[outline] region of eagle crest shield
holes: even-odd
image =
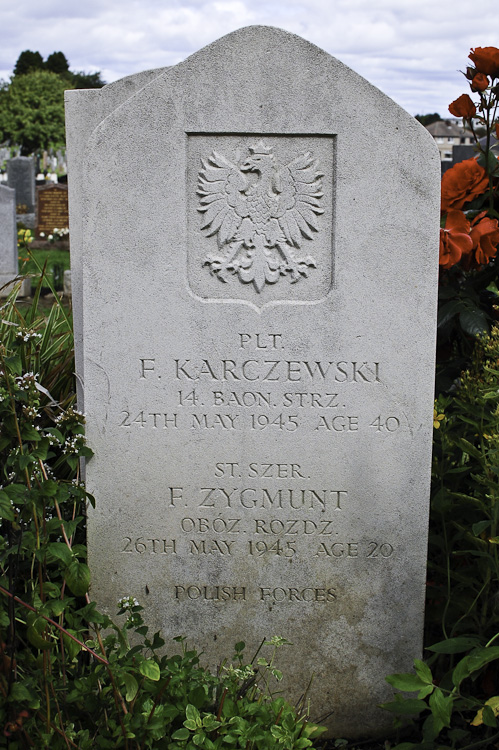
[[[215,149],[207,159],[202,159],[198,179],[199,211],[202,215],[201,228],[207,237],[217,236],[217,250],[207,254],[203,263],[220,281],[226,283],[230,275],[236,275],[243,284],[252,284],[258,294],[267,285],[273,285],[285,276],[293,284],[308,276],[316,266],[315,258],[304,253],[301,248],[320,230],[318,218],[324,211],[321,205],[323,176],[311,151],[301,153],[285,165],[280,165],[273,152],[273,147],[261,141],[248,147],[248,156],[239,164],[233,163]]]

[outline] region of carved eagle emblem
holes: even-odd
[[[256,145],[248,146],[249,156],[238,166],[214,150],[209,158],[203,159],[198,181],[199,211],[202,215],[201,228],[207,236],[217,236],[218,251],[206,255],[203,265],[222,282],[227,282],[228,275],[235,275],[245,284],[252,284],[259,294],[266,284],[276,284],[281,277],[287,276],[294,283],[307,276],[316,263],[312,257],[301,253],[301,245],[310,240],[319,229],[318,217],[324,210],[321,206],[323,177],[311,152],[301,153],[287,165],[280,167],[272,149],[261,140]]]

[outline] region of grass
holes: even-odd
[[[19,250],[19,269],[21,274],[30,273],[38,275],[38,269],[33,259],[34,258],[41,267],[47,266],[47,275],[52,283],[58,291],[63,289],[63,281],[64,271],[70,269],[70,255],[68,250],[57,248],[30,249],[31,259],[28,254],[22,246]],[[42,294],[50,292],[51,289],[43,287]],[[32,289],[36,284],[35,277],[32,281]]]

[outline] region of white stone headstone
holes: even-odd
[[[249,27],[227,36],[173,67],[94,92],[67,91],[73,289],[89,446],[96,452],[87,467],[87,484],[97,503],[89,515],[89,557],[93,579],[91,594],[111,614],[122,595],[134,595],[146,608],[148,621],[168,637],[185,633],[211,664],[231,655],[234,642],[244,640],[252,654],[262,638],[278,634],[295,644],[281,653],[285,695],[295,701],[314,675],[310,696],[313,717],[330,714],[327,723],[336,735],[355,737],[390,726],[391,717],[376,707],[391,694],[383,675],[407,670],[421,653],[432,424],[440,165],[434,141],[419,123],[373,86],[325,52],[298,37],[275,28]]]
[[[16,215],[16,197],[15,190],[4,185],[0,185],[0,297],[5,297],[12,291],[13,285],[11,282],[17,277],[19,272],[17,238]],[[24,295],[29,293],[30,286],[30,282],[22,282],[19,294]]]

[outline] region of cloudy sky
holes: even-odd
[[[476,5],[468,0],[15,0],[0,0],[0,79],[8,80],[19,53],[25,49],[37,50],[45,57],[53,51],[64,51],[72,70],[100,71],[106,83],[146,69],[175,64],[205,45],[242,26],[257,24],[277,26],[295,33],[316,44],[341,60],[381,89],[412,114],[438,112],[445,117],[448,104],[468,89],[459,70],[464,70],[470,48],[477,46],[499,46],[498,0],[480,0]]]

